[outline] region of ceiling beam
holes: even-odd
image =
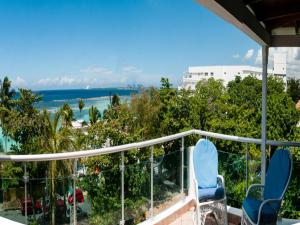
[[[273,35],[271,38],[271,46],[269,47],[300,47],[300,36],[298,35]]]
[[[260,44],[269,46],[271,43],[271,36],[250,11],[242,0],[236,0],[232,1],[226,0],[198,0],[198,2],[219,16],[232,24],[237,27],[246,34]]]
[[[283,17],[276,19],[265,21],[264,23],[270,31],[271,30],[280,27],[284,27],[289,26],[291,27],[295,25],[296,22],[300,20],[300,13],[289,16]]]
[[[265,44],[269,45],[270,41],[270,36],[269,34],[252,13],[246,6],[242,0],[229,1],[227,0],[216,0],[219,4],[235,17],[242,25],[246,26],[247,29],[249,29],[257,35]]]
[[[244,0],[244,2],[246,5],[251,4],[249,5],[257,3],[263,1],[261,0]]]
[[[294,16],[299,15],[300,9],[300,2],[295,4],[291,7],[286,5],[281,6],[283,7],[278,6],[274,7],[275,6],[269,6],[264,7],[259,10],[255,10],[256,14],[257,20],[262,21],[266,21],[270,20],[277,19]]]

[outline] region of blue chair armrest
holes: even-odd
[[[246,196],[247,198],[248,196],[249,195],[251,190],[256,189],[263,189],[264,187],[264,185],[260,184],[254,184],[250,185],[247,191]]]
[[[266,199],[268,200],[264,200],[260,206],[258,216],[258,220],[257,224],[260,224],[261,213],[263,209],[264,206],[270,203],[279,202],[280,204],[281,200],[282,199]]]

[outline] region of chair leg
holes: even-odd
[[[199,225],[200,223],[200,215],[199,206],[196,206],[195,208],[194,219],[193,217],[194,221],[193,220],[194,224]]]
[[[242,225],[244,225],[244,213],[242,211],[241,224]]]
[[[223,201],[215,204],[214,210],[214,214],[218,223],[219,224],[224,225],[228,225],[227,212],[227,207],[226,200]]]
[[[205,224],[207,213],[202,213],[200,216],[200,225],[205,225]]]
[[[196,214],[195,212],[197,219],[197,225],[205,225],[206,218],[209,213],[213,213],[218,224],[221,225],[228,225],[227,207],[226,200],[225,198],[223,201],[218,201],[208,205],[209,204],[198,205],[196,208]]]
[[[199,206],[198,221],[199,221],[198,225],[205,225],[206,218],[208,213],[207,206]]]
[[[241,225],[247,225],[248,223],[248,222],[246,218],[244,210],[242,210],[242,216],[241,221]]]
[[[227,199],[225,199],[224,202],[224,208],[223,213],[225,221],[225,223],[223,224],[228,225],[228,220],[227,205]]]
[[[193,225],[198,225],[198,214],[196,206],[195,209],[193,213]]]

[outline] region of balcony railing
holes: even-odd
[[[15,221],[25,224],[48,224],[55,220],[57,224],[126,224],[134,224],[149,220],[153,223],[162,219],[161,213],[167,210],[178,202],[190,197],[188,192],[189,178],[189,146],[194,145],[199,136],[210,139],[217,145],[219,153],[219,173],[224,175],[227,189],[228,205],[240,208],[248,186],[253,183],[260,182],[260,155],[252,154],[254,149],[258,149],[262,140],[250,138],[227,135],[197,130],[190,130],[185,132],[146,141],[117,146],[91,150],[50,154],[28,155],[0,155],[0,168],[12,169],[9,164],[13,162],[16,176],[12,177],[1,176],[0,216]],[[111,167],[85,167],[86,158],[97,161],[97,156],[108,156],[107,160],[113,160],[116,164]],[[271,146],[300,147],[300,143],[296,142],[274,141],[269,140],[266,145]],[[128,161],[126,154],[144,151],[146,157]],[[34,174],[29,172],[34,168],[43,168],[44,174]],[[293,166],[299,167],[300,163],[296,161]],[[55,208],[53,215],[50,211]],[[283,216],[287,212],[282,212]],[[115,192],[110,194],[103,193]]]

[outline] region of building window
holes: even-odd
[[[205,72],[205,76],[208,76],[208,72]]]
[[[212,76],[215,74],[212,72],[209,74]]]
[[[226,72],[223,73],[226,74]]]

